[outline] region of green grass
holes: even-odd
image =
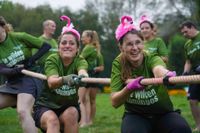
[[[89,127],[83,128],[82,128],[78,131],[81,133],[120,133],[120,127],[121,119],[123,112],[123,107],[116,109],[114,109],[111,105],[109,94],[98,94],[97,99],[97,111],[95,120],[93,125]],[[17,117],[16,110],[11,108],[7,108],[7,109],[0,110],[0,132],[7,133],[22,133],[22,131]],[[192,117],[188,102],[185,96],[178,95],[172,96],[171,97],[174,104],[175,108],[178,108],[182,110],[182,114],[183,116],[187,121],[191,127],[192,128],[194,128],[194,121]]]

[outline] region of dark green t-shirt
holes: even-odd
[[[78,105],[78,87],[70,87],[67,85],[63,85],[60,87],[56,89],[50,89],[46,83],[45,87],[42,91],[41,95],[37,101],[36,100],[36,105],[41,105],[49,108],[56,109],[57,109],[65,105],[72,106]],[[87,70],[88,66],[88,65],[85,59],[79,56],[75,56],[74,60],[69,66],[65,67],[64,66],[58,54],[52,54],[46,59],[45,68],[45,73],[47,76],[48,77],[54,75],[65,76],[71,74],[77,74],[80,69],[84,69]]]
[[[162,39],[157,37],[158,38],[155,38],[149,41],[145,42],[145,48],[143,48],[149,52],[149,53],[159,56],[164,56],[164,57],[168,56],[168,51],[166,45]]]
[[[42,46],[43,42],[43,41],[33,36],[26,33],[20,32],[11,32],[7,34],[7,37],[5,41],[0,43],[0,63],[7,65],[8,67],[12,67],[23,60],[28,58],[32,56],[31,50],[32,48],[36,48],[38,49]]]
[[[48,43],[51,47],[51,49],[44,55],[38,60],[38,64],[42,65],[43,67],[45,63],[45,61],[49,55],[54,54],[52,53],[57,53],[58,51],[58,45],[55,39],[51,38],[52,39],[48,39],[42,36],[40,36],[39,39],[43,40],[43,41]],[[35,54],[38,50],[39,49],[34,49],[36,48],[32,49],[32,53]]]
[[[98,54],[96,49],[93,45],[87,44],[83,49],[81,53],[81,57],[82,55],[86,60],[88,63],[88,70],[93,70],[95,66],[96,67],[97,66],[97,62]]]
[[[173,106],[171,101],[170,100],[167,90],[163,85],[147,85],[144,90],[138,91],[133,91],[127,99],[124,105],[125,106],[125,110],[126,112],[130,112],[147,115],[153,115],[165,113],[173,110]],[[134,78],[140,76],[144,76],[144,78],[150,78],[154,77],[153,74],[152,70],[155,66],[160,65],[165,66],[165,64],[160,57],[149,54],[144,53],[144,60],[141,66],[133,71],[132,72],[132,77]],[[113,61],[112,65],[111,82],[111,88],[113,92],[118,91],[124,88],[126,86],[121,78],[121,68],[120,59],[120,55]]]
[[[185,53],[186,59],[190,60],[190,62],[192,65],[192,70],[194,70],[199,64],[200,66],[200,33],[198,33],[196,37],[192,39],[188,40],[184,46]]]

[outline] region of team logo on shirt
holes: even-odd
[[[22,50],[17,50],[19,51],[15,51],[11,52],[9,56],[5,58],[1,59],[3,60],[1,61],[9,67],[12,67],[18,63],[19,62],[25,59],[24,54]]]
[[[142,105],[150,105],[155,103],[158,102],[158,99],[155,89],[145,89],[147,90],[137,91],[131,94],[129,98],[127,100],[128,103]]]
[[[59,88],[54,90],[56,93],[57,94],[64,96],[68,96],[76,94],[76,88],[74,87],[70,87],[66,85],[63,85],[63,86]]]

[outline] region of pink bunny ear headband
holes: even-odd
[[[140,17],[139,24],[140,26],[142,23],[146,21],[152,23],[152,22],[148,16],[147,15],[143,15]]]
[[[133,24],[133,20],[132,17],[128,16],[122,16],[120,20],[122,20],[119,22],[121,22],[118,26],[115,32],[115,36],[118,41],[122,38],[120,37],[122,37],[128,32],[132,30],[136,30],[136,28]]]
[[[60,34],[63,34],[67,32],[71,32],[76,36],[79,41],[80,39],[80,35],[78,31],[73,28],[74,27],[72,23],[71,22],[70,18],[67,16],[64,15],[60,17],[60,20],[63,21],[67,21],[66,27],[65,25],[62,29],[62,33]]]

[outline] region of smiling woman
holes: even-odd
[[[66,6],[75,11],[76,11],[83,8],[85,5],[85,0],[59,0],[59,2],[51,0],[35,0],[31,1],[23,0],[8,0],[11,1],[14,3],[17,3],[25,5],[27,7],[36,7],[40,5],[46,5],[46,4],[51,6],[54,9],[58,9],[62,7]]]
[[[67,25],[63,27],[59,40],[58,53],[53,54],[49,56],[46,60],[44,70],[48,78],[44,88],[42,91],[40,96],[36,102],[34,109],[34,119],[38,128],[45,132],[52,131],[53,133],[57,133],[61,131],[72,133],[78,133],[78,123],[80,119],[80,112],[78,100],[78,91],[79,83],[75,83],[74,79],[81,79],[83,75],[87,76],[87,69],[88,65],[85,59],[84,59],[78,55],[80,36],[78,31],[72,27],[70,20],[67,16],[61,16],[60,19],[66,21],[67,21]]]
[[[144,45],[143,38],[140,32],[136,30],[131,17],[127,16],[123,16],[119,25],[116,30],[116,39],[119,41],[119,45],[121,52],[114,60],[112,64],[111,81],[111,86],[110,84],[112,90],[111,97],[112,106],[116,108],[120,107],[122,104],[126,108],[122,119],[121,130],[122,133],[133,132],[141,133],[144,132],[163,132],[168,133],[172,131],[172,130],[176,133],[184,132],[185,133],[191,133],[191,129],[183,117],[175,111],[174,111],[172,103],[167,92],[166,86],[162,85],[153,85],[145,86],[141,84],[142,78],[161,77],[172,77],[177,74],[166,69],[166,65],[160,57],[147,53],[143,51]],[[130,82],[126,85],[125,81],[130,78],[134,78],[136,79]]]

